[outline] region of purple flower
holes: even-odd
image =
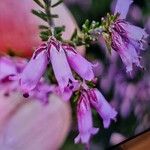
[[[112,48],[117,51],[126,67],[126,71],[129,72],[131,72],[133,69],[133,63],[137,66],[142,68],[142,66],[141,66],[138,54],[135,48],[132,44],[126,43],[122,37],[121,38],[120,34],[117,34],[119,33],[115,31],[113,32],[112,33]]]
[[[67,55],[67,58],[70,65],[76,73],[78,73],[83,79],[87,80],[91,81],[90,80],[94,79],[93,64],[92,64],[83,57],[72,47],[68,46],[65,46],[63,47]]]
[[[0,89],[4,94],[5,95],[9,95],[10,93],[10,92],[19,90],[18,87],[18,82],[15,80],[10,80],[10,76],[12,78],[21,71],[22,71],[26,63],[26,59],[15,57],[12,58],[7,56],[2,56],[4,57],[0,57]]]
[[[122,60],[126,67],[127,72],[131,72],[133,69],[133,64],[135,64],[137,66],[142,68],[141,64],[140,63],[140,55],[139,57],[140,50],[143,50],[144,48],[144,44],[146,43],[146,39],[148,36],[148,35],[145,31],[145,30],[139,27],[132,25],[124,20],[126,17],[129,7],[132,2],[132,0],[127,0],[123,1],[121,0],[117,0],[117,2],[115,12],[115,16],[118,12],[119,14],[119,16],[112,25],[111,28],[112,35],[111,33],[112,41],[112,48],[119,53],[120,56]]]
[[[70,84],[68,83],[76,82],[76,80],[74,78],[69,65],[67,60],[65,52],[61,45],[58,41],[54,41],[53,38],[50,42],[49,47],[50,59],[55,76],[59,85],[61,91],[63,92],[65,87],[66,87]]]
[[[9,57],[3,57],[5,56],[1,57],[0,58],[0,80],[1,80],[11,75],[15,75],[17,73],[17,69],[15,64],[13,60]]]
[[[32,57],[28,63],[25,67],[22,73],[18,75],[19,77],[19,82],[21,90],[25,93],[27,93],[34,89],[40,80],[46,69],[48,63],[46,47],[48,46],[45,44],[41,44],[39,48],[35,51]]]
[[[115,9],[115,13],[114,11],[115,14],[119,13],[120,15],[120,19],[125,19],[126,17],[130,6],[133,1],[134,0],[117,0],[116,6]]]
[[[20,88],[20,85],[18,81],[18,76],[20,77],[22,77],[23,75],[24,78],[19,78],[19,80],[29,79],[29,75],[34,75],[33,78],[36,77],[36,72],[32,72],[31,70],[32,69],[32,70],[37,66],[30,66],[32,64],[30,64],[33,58],[30,60],[29,64],[27,64],[27,63],[26,59],[16,57],[10,58],[12,57],[0,57],[0,92],[1,90],[3,94],[7,96],[13,92],[23,92],[25,98],[29,96],[27,92],[26,94],[25,91]],[[32,97],[34,99],[40,100],[41,102],[46,103],[48,102],[48,98],[51,91],[52,93],[52,86],[48,85],[44,80],[42,77],[37,83],[35,87],[30,92],[30,97]],[[27,71],[31,71],[26,77],[24,76],[27,74],[21,75],[23,74],[25,70],[25,74],[27,68]],[[37,55],[38,50],[33,54],[35,54],[33,57],[36,55]],[[17,73],[18,74],[20,75],[17,76]],[[27,65],[30,65],[29,66],[25,66]],[[17,78],[17,80],[14,79]],[[36,62],[35,65],[37,64]],[[39,54],[41,54],[40,52]],[[28,80],[27,82],[29,82]],[[31,77],[30,78],[31,80]],[[33,69],[32,68],[33,67]]]
[[[116,117],[117,113],[110,105],[106,100],[102,94],[96,89],[89,89],[87,93],[88,93],[89,99],[91,104],[96,110],[102,118],[103,120],[103,124],[105,128],[108,128],[110,124],[111,119],[114,120],[116,120]]]
[[[97,133],[99,129],[97,128],[93,128],[92,116],[91,111],[90,104],[87,96],[85,95],[87,94],[82,94],[79,99],[77,106],[77,114],[78,126],[79,134],[75,139],[75,143],[78,143],[80,141],[84,144],[88,144],[90,139],[91,135],[93,135]]]
[[[128,22],[125,19],[127,15],[129,8],[129,7],[132,2],[132,0],[117,0],[115,11],[113,16],[108,14],[106,19],[103,20],[104,27],[103,29],[104,31],[103,36],[107,45],[110,51],[111,48],[117,52],[120,56],[122,60],[126,67],[126,71],[130,73],[133,69],[133,64],[138,67],[143,68],[141,64],[140,63],[140,59],[141,57],[139,55],[141,50],[146,49],[144,48],[147,44],[146,37],[147,39],[148,35],[145,31],[145,29],[132,25]]]
[[[87,80],[91,80],[94,78],[94,74],[92,68],[92,64],[85,59],[76,52],[72,47],[68,46],[65,45],[58,41],[53,37],[51,37],[47,43],[42,43],[39,47],[34,53],[32,57],[26,66],[21,73],[18,73],[18,76],[14,77],[15,80],[15,78],[20,81],[19,82],[21,90],[23,91],[25,96],[27,97],[28,93],[35,89],[38,84],[39,83],[42,76],[46,70],[48,62],[49,63],[50,62],[52,66],[54,73],[55,76],[59,86],[59,93],[61,96],[64,91],[66,95],[65,98],[66,100],[71,96],[74,88],[74,86],[77,82],[74,77],[71,70],[70,65],[83,79]]]
[[[42,80],[39,82],[38,83],[36,87],[36,88],[33,89],[30,93],[30,97],[34,98],[40,101],[45,104],[48,103],[49,94],[52,92],[53,92],[53,87],[46,83],[42,77]]]
[[[65,101],[68,101],[71,97],[73,93],[73,92],[77,91],[80,87],[80,83],[78,82],[73,82],[75,83],[71,83],[64,89],[63,94],[61,91],[59,86],[54,86],[53,91],[55,93],[59,96]]]

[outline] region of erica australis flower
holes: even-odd
[[[34,89],[40,80],[46,69],[48,63],[46,47],[46,44],[42,44],[34,53],[32,57],[28,63],[25,67],[22,73],[20,74],[19,75],[19,80],[20,86],[22,90],[24,93],[28,93],[30,91]]]
[[[77,112],[78,126],[79,134],[75,139],[75,143],[78,143],[80,141],[85,144],[88,144],[91,136],[93,133],[93,135],[97,133],[98,132],[98,128],[93,128],[93,124],[92,119],[91,109],[88,97],[86,95],[82,94],[79,99],[77,107]]]
[[[67,55],[67,58],[70,65],[73,70],[77,73],[85,80],[89,80],[89,81],[93,79],[94,79],[93,66],[93,64],[92,64],[83,57],[73,48],[69,46],[65,46],[63,47]]]
[[[8,57],[0,57],[0,92],[1,90],[3,94],[7,96],[13,92],[23,92],[24,96],[24,97],[28,97],[28,93],[24,93],[20,87],[20,83],[19,85],[18,80],[13,80],[11,79],[16,78],[15,75],[20,74],[26,66],[27,62],[26,59],[13,57],[14,58]],[[47,103],[50,92],[52,92],[52,87],[45,82],[43,78],[38,82],[38,83],[34,89],[30,91],[30,97],[33,97],[31,98],[39,100],[43,103]],[[31,72],[32,74],[32,71]]]
[[[50,59],[54,72],[55,76],[57,80],[61,91],[63,92],[65,87],[67,87],[68,84],[69,86],[69,82],[75,82],[75,80],[72,73],[66,57],[65,51],[64,50],[59,42],[52,40],[50,41],[49,50],[48,48],[50,55]]]
[[[119,13],[120,15],[120,19],[125,19],[126,17],[130,6],[133,1],[134,0],[117,0],[116,4],[115,13],[114,11],[115,14]]]
[[[91,80],[94,78],[94,74],[92,68],[92,64],[85,59],[76,52],[72,47],[68,46],[65,45],[53,38],[50,38],[50,39],[47,43],[41,44],[37,50],[34,53],[31,59],[24,69],[22,73],[19,76],[19,82],[22,90],[26,93],[34,89],[40,80],[46,69],[48,63],[50,62],[52,66],[54,73],[55,76],[58,83],[60,92],[64,93],[64,90],[67,90],[70,85],[73,86],[77,83],[72,73],[71,68],[73,68],[83,79],[87,80]]]
[[[111,120],[116,120],[116,117],[117,113],[109,104],[101,93],[96,89],[85,89],[87,90],[83,90],[80,97],[78,101],[77,108],[77,112],[78,126],[79,134],[75,140],[75,143],[79,142],[81,140],[82,143],[88,143],[90,138],[92,134],[96,134],[98,131],[99,130],[92,127],[93,126],[91,112],[91,107],[95,108],[96,110],[102,118],[103,120],[104,127],[107,128],[109,127]]]
[[[133,69],[133,64],[137,66],[138,67],[142,68],[141,64],[140,63],[140,55],[139,57],[140,50],[143,50],[146,43],[146,39],[148,36],[144,29],[141,28],[130,24],[129,22],[125,21],[126,16],[128,12],[129,7],[132,2],[132,0],[127,0],[121,1],[123,0],[117,0],[115,11],[114,15],[110,15],[108,14],[106,19],[104,20],[103,21],[103,27],[104,31],[103,36],[104,37],[108,48],[111,49],[115,50],[120,56],[122,60],[126,67],[126,71],[130,73]]]
[[[90,101],[91,104],[96,110],[102,118],[103,120],[103,124],[105,128],[108,128],[110,124],[111,119],[114,120],[116,120],[116,117],[117,113],[110,105],[106,100],[102,94],[101,93],[101,92],[96,89],[90,89],[89,91],[88,89],[88,94]]]

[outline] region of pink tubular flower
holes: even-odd
[[[20,76],[24,73],[23,71],[26,66],[27,67],[27,63],[26,59],[15,57],[11,57],[13,58],[6,56],[8,57],[0,57],[0,90],[4,95],[8,96],[13,92],[26,92],[21,90],[23,89],[20,89],[20,85],[18,82],[18,80],[11,80],[11,79],[15,78],[16,75],[21,73],[21,75],[17,75]],[[43,78],[36,84],[36,87],[30,91],[30,95],[31,97],[41,101],[43,103],[47,103],[48,101],[49,94],[52,92],[52,87],[45,82]],[[28,97],[28,93],[23,93],[24,95],[24,97]],[[29,75],[34,72],[32,72],[30,69],[31,73]],[[29,63],[28,65],[30,65],[30,61]],[[31,68],[33,67],[33,69],[34,69],[33,65]],[[25,78],[22,78],[19,80],[23,79]]]
[[[50,59],[55,76],[59,85],[61,91],[63,92],[65,87],[67,87],[68,86],[70,82],[76,82],[76,81],[73,76],[69,65],[67,60],[66,55],[61,45],[58,41],[53,41],[55,40],[51,39],[49,46]]]
[[[124,20],[126,17],[130,4],[134,1],[130,0],[123,1],[121,0],[117,0],[116,8],[115,10],[115,14],[119,13],[119,16],[117,20],[113,23],[112,28],[112,48],[119,53],[120,56],[122,60],[126,67],[127,72],[131,72],[133,69],[133,64],[135,64],[137,66],[142,68],[141,64],[140,63],[140,59],[139,52],[144,49],[144,45],[146,42],[146,40],[145,40],[148,36],[148,35],[145,31],[145,30],[139,27],[132,25]],[[123,6],[125,7],[122,7]]]
[[[92,116],[91,111],[90,104],[88,98],[86,97],[87,96],[82,94],[79,99],[77,107],[77,114],[78,126],[79,134],[75,139],[75,143],[78,143],[80,141],[84,144],[88,144],[90,139],[91,135],[93,135],[97,133],[99,129],[97,128],[93,128]]]
[[[111,119],[116,120],[116,117],[117,113],[109,104],[101,93],[96,89],[91,89],[87,91],[89,98],[91,104],[96,110],[102,118],[103,120],[103,124],[105,128],[108,128],[110,124]]]
[[[133,63],[137,65],[135,66],[142,67],[139,60],[139,57],[135,48],[133,45],[126,43],[125,44],[124,38],[123,40],[119,33],[115,31],[113,32],[112,33],[112,37],[113,35],[112,42],[112,48],[117,51],[126,67],[126,71],[129,72],[131,72],[133,68]]]
[[[90,80],[94,79],[93,64],[92,64],[83,57],[73,48],[69,46],[65,46],[63,47],[66,53],[68,61],[70,65],[76,73],[78,73],[83,79],[87,80],[91,81]]]
[[[132,25],[128,22],[125,19],[127,15],[130,4],[134,1],[130,0],[117,0],[116,7],[114,13],[114,15],[107,15],[107,19],[105,19],[103,20],[104,26],[104,32],[103,36],[107,44],[109,49],[110,49],[110,47],[118,53],[119,53],[120,56],[123,62],[126,67],[126,72],[127,72],[131,73],[133,69],[133,65],[137,66],[138,67],[143,68],[141,64],[140,63],[140,59],[141,57],[139,55],[141,50],[143,50],[146,45],[147,47],[147,43],[146,39],[148,36],[148,35],[145,31],[145,29]]]
[[[25,67],[22,73],[20,74],[19,75],[19,81],[21,89],[24,93],[28,93],[30,91],[34,89],[40,80],[46,69],[48,63],[46,47],[48,46],[46,44],[42,44],[34,53],[31,59]]]
[[[25,94],[27,94],[36,87],[41,78],[45,71],[48,63],[51,62],[54,73],[55,76],[58,83],[60,92],[62,93],[67,90],[66,94],[70,93],[71,96],[72,91],[70,91],[70,87],[69,87],[71,84],[71,87],[75,85],[73,84],[78,82],[74,79],[70,66],[84,79],[87,80],[91,80],[94,78],[94,74],[92,68],[92,64],[85,59],[76,52],[73,49],[73,53],[68,49],[72,49],[71,47],[67,46],[67,47],[53,37],[51,37],[47,43],[42,43],[39,47],[34,53],[32,57],[29,62],[24,69],[18,76],[17,79],[19,79],[19,83],[22,90]]]
[[[114,13],[116,14],[119,13],[120,15],[120,19],[125,19],[126,17],[130,6],[133,1],[134,0],[117,0],[115,11]]]

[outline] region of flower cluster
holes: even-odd
[[[54,74],[59,86],[59,91],[62,93],[70,89],[72,91],[76,85],[78,81],[74,78],[71,68],[83,79],[86,80],[90,81],[95,78],[94,77],[93,68],[92,70],[93,65],[83,57],[72,47],[65,45],[53,38],[50,38],[48,42],[46,43],[41,44],[36,50],[33,55],[31,59],[25,67],[21,74],[19,74],[17,78],[18,78],[21,90],[25,93],[29,93],[31,91],[36,87],[42,76],[45,73],[48,63],[51,63],[54,73]]]
[[[80,141],[85,144],[88,144],[90,139],[91,135],[93,135],[97,133],[99,129],[97,128],[93,128],[93,125],[91,111],[91,107],[95,108],[96,110],[99,114],[103,120],[103,122],[104,128],[108,128],[110,124],[111,118],[112,120],[116,120],[116,118],[117,112],[112,108],[98,89],[92,88],[94,89],[84,89],[82,92],[78,101],[77,108],[77,112],[78,126],[79,134],[75,139],[75,143],[77,143]]]
[[[132,25],[128,22],[126,20],[127,13],[132,0],[117,0],[116,7],[113,15],[107,14],[107,18],[102,18],[102,24],[93,21],[91,24],[87,20],[83,25],[83,29],[79,37],[76,30],[73,36],[74,38],[67,42],[60,38],[61,36],[60,28],[57,28],[57,36],[55,35],[56,29],[54,28],[55,32],[51,31],[46,37],[47,42],[42,43],[34,52],[29,62],[25,59],[6,57],[0,57],[0,88],[4,93],[5,95],[9,95],[13,91],[20,91],[25,98],[31,97],[39,100],[44,103],[48,103],[49,94],[54,93],[56,94],[66,101],[72,100],[76,91],[78,99],[73,103],[77,103],[77,117],[79,134],[75,139],[75,143],[81,142],[82,143],[88,145],[90,140],[91,136],[97,133],[99,129],[93,127],[92,114],[92,107],[96,110],[102,119],[104,128],[108,128],[110,126],[111,120],[116,120],[117,112],[107,101],[98,89],[92,87],[95,87],[95,82],[96,76],[94,72],[94,65],[82,56],[72,45],[76,46],[82,44],[86,46],[91,42],[96,41],[101,34],[103,39],[104,38],[106,45],[110,52],[113,50],[118,53],[126,67],[126,72],[131,73],[135,64],[138,67],[143,68],[140,62],[140,51],[144,49],[148,35],[145,31],[145,29]],[[114,82],[116,82],[114,87],[115,91],[114,95],[117,100],[119,94],[123,95],[127,99],[133,99],[136,92],[133,92],[134,87],[129,85],[128,89],[126,83],[123,87],[123,81],[118,76],[114,77],[119,72],[116,65],[117,59],[117,55],[112,63],[107,75],[102,79],[101,87],[108,92],[111,88]],[[129,112],[131,101],[124,101],[121,107],[123,116]],[[52,78],[48,77],[49,85],[46,81],[44,77],[49,66],[52,70],[51,74],[55,81],[51,82]],[[41,26],[49,32],[50,28],[46,26]],[[33,11],[38,15],[42,18],[38,11]],[[142,96],[144,97],[148,93],[143,92]],[[44,17],[48,17],[46,13],[42,13]],[[41,32],[44,33],[43,37],[45,37],[46,32]],[[45,7],[40,3],[43,9]],[[39,0],[35,2],[39,4]],[[126,109],[127,105],[129,109]]]
[[[20,87],[20,84],[17,79],[16,81],[16,76],[21,74],[22,73],[24,69],[27,64],[27,60],[22,58],[18,58],[16,57],[12,58],[7,56],[2,56],[4,57],[0,57],[0,89],[4,95],[8,96],[9,95],[13,92],[19,92],[23,93],[24,98],[29,96],[28,93],[24,93],[24,91],[22,91]],[[43,103],[47,103],[50,92],[52,92],[52,87],[47,84],[44,80],[44,78],[42,78],[38,83],[34,89],[30,92],[30,97],[40,100]]]
[[[129,7],[132,2],[132,0],[125,0],[127,1],[118,0],[116,4],[114,15],[108,15],[106,19],[104,21],[103,19],[104,28],[103,26],[104,31],[103,36],[105,38],[108,48],[110,48],[116,51],[120,56],[122,60],[126,67],[126,71],[130,73],[133,69],[133,64],[141,68],[143,68],[141,64],[140,63],[140,55],[139,57],[140,50],[142,50],[144,49],[144,45],[146,45],[146,39],[148,36],[148,34],[144,31],[146,30],[136,26],[135,26],[126,21],[125,19],[127,15]]]
[[[78,91],[80,93],[79,98],[77,104],[77,113],[79,134],[75,140],[75,144],[80,141],[85,144],[88,144],[92,134],[96,134],[98,131],[98,129],[92,127],[93,123],[92,120],[91,107],[94,107],[99,114],[103,120],[104,127],[107,128],[109,127],[111,119],[115,120],[117,113],[108,103],[100,92],[96,89],[90,88],[86,82],[94,82],[95,74],[94,76],[93,67],[94,65],[88,61],[83,57],[72,47],[58,41],[53,37],[46,43],[41,44],[39,48],[37,48],[29,62],[25,60],[23,61],[22,65],[19,65],[19,69],[17,69],[19,63],[16,58],[11,60],[8,56],[8,58],[3,57],[0,59],[1,65],[6,71],[1,73],[1,78],[7,78],[8,85],[11,86],[11,83],[15,84],[15,91],[19,91],[22,92],[24,97],[33,97],[38,99],[45,103],[49,102],[48,101],[48,95],[52,92],[60,96],[65,100],[69,100],[73,94],[74,91]],[[50,62],[51,63],[54,74],[58,84],[54,84],[48,85],[44,80],[43,75],[46,70],[47,66]],[[76,72],[76,76],[73,75],[71,68]],[[17,64],[13,61],[16,60]],[[79,75],[77,79],[75,77]]]

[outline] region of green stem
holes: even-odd
[[[54,24],[51,16],[51,0],[43,0],[45,4],[45,12],[47,15],[47,21],[49,25],[51,32],[52,32]]]

